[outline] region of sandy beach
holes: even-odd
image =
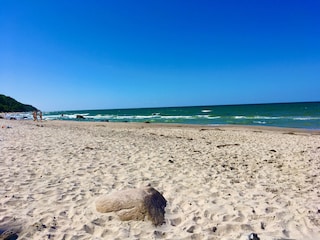
[[[213,239],[217,240],[248,239],[249,233],[256,233],[261,240],[320,239],[320,132],[283,129],[225,126],[215,127],[118,123],[93,123],[61,121],[34,122],[30,121],[13,121],[0,119],[0,231],[16,231],[19,240],[36,239],[61,239],[68,240],[95,239]],[[153,187],[163,194],[167,201],[165,224],[155,227],[148,221],[131,221],[123,222],[113,213],[98,213],[95,208],[95,202],[98,197],[124,189],[141,187],[149,185]]]

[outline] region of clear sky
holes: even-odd
[[[171,0],[103,0],[99,1],[63,0],[0,0],[0,93],[10,96],[24,103],[31,104],[44,111],[175,106],[209,105],[309,101],[320,101],[320,0],[211,0],[207,1]]]

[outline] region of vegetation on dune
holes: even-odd
[[[24,104],[19,102],[12,98],[11,97],[0,94],[0,112],[28,112],[37,110],[37,108],[36,108],[31,105]]]

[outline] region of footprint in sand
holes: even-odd
[[[94,226],[91,227],[87,225],[84,225],[83,228],[83,230],[87,233],[92,235],[94,232]]]
[[[173,226],[178,226],[181,222],[182,221],[181,218],[177,217],[179,218],[170,219],[170,224]]]

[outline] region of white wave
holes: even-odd
[[[161,116],[161,118],[166,119],[194,119],[194,116]]]
[[[117,120],[126,119],[146,119],[157,118],[161,118],[161,116],[157,115],[129,115],[125,116],[113,115],[111,116],[110,114],[109,119],[119,119]]]
[[[55,114],[57,115],[51,114],[53,115],[47,115],[42,118],[45,120],[55,120],[61,118],[61,114]]]
[[[191,116],[174,115],[168,116],[164,116],[156,114],[157,115],[152,114],[154,115],[124,115],[126,116],[120,115],[102,115],[90,116],[91,118],[96,119],[100,119],[119,120],[134,120],[153,119],[197,119],[201,118],[206,119],[218,119],[222,117],[220,116],[201,115]],[[72,117],[74,118],[73,114]]]
[[[65,120],[76,119],[79,115],[83,116],[87,118],[94,118],[88,115],[91,115],[88,113],[81,113],[67,114],[63,113],[61,114],[51,114],[43,116],[43,119],[46,120],[55,120],[60,119]]]
[[[198,115],[195,117],[199,118],[212,119],[217,119],[221,118],[221,116],[217,116],[203,115]]]
[[[297,120],[303,121],[314,120],[320,120],[320,117],[309,117],[311,116],[302,117],[284,116],[251,116],[235,116],[232,118],[237,119],[247,119],[264,120],[275,120],[280,119]]]
[[[131,118],[136,119],[145,119],[158,118],[158,116],[152,115],[151,116],[149,115],[144,116],[142,115],[140,116],[139,114],[138,116],[134,116]]]
[[[113,115],[105,115],[97,114],[99,115],[91,116],[90,117],[90,118],[98,120],[111,119],[115,118],[115,116]]]
[[[253,123],[263,124],[267,124],[266,123],[265,121],[253,121]]]
[[[280,119],[284,117],[280,117],[266,116],[255,116],[250,118],[257,119],[266,119],[264,120],[273,119]]]
[[[280,119],[284,117],[280,117],[266,116],[235,116],[232,118],[237,119],[262,119],[266,120],[270,119],[268,120],[275,119]]]
[[[294,117],[291,119],[296,120],[306,121],[309,120],[320,120],[320,117]]]
[[[3,117],[6,119],[11,119],[13,118],[17,120],[29,120],[33,119],[33,116],[31,112],[20,112],[18,113],[6,113]]]
[[[73,114],[65,114],[62,116],[61,117],[63,118],[76,119],[78,115],[79,116],[85,116],[83,117],[88,116],[89,116],[89,113],[75,113]]]
[[[200,112],[207,113],[212,111],[213,110],[205,109]]]

